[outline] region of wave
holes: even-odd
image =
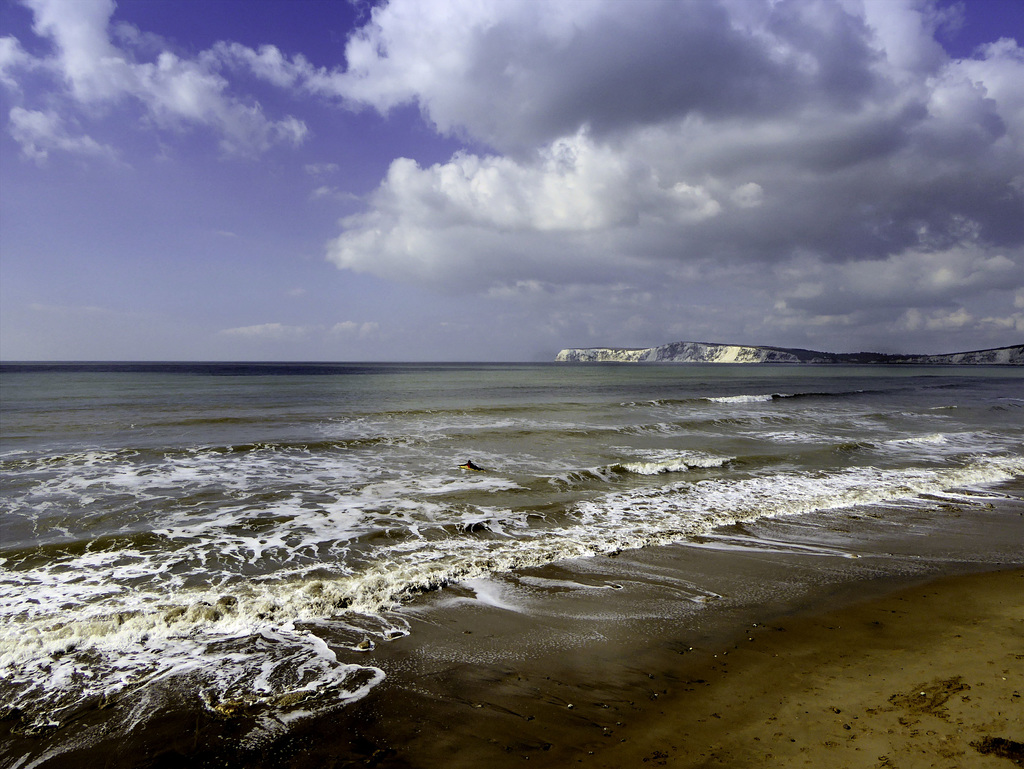
[[[296,563],[275,573],[216,586],[192,587],[173,581],[160,587],[160,576],[172,575],[183,549],[173,547],[160,552],[88,551],[51,574],[51,584],[40,583],[41,572],[4,573],[4,593],[40,599],[35,606],[27,601],[6,619],[0,631],[0,666],[8,683],[4,705],[21,709],[36,723],[66,720],[85,698],[113,697],[187,674],[201,678],[208,706],[225,714],[235,708],[272,711],[290,719],[344,704],[364,695],[383,678],[383,673],[352,658],[370,645],[407,633],[408,627],[391,613],[416,594],[459,581],[570,559],[618,552],[707,534],[721,526],[759,519],[882,504],[946,493],[951,489],[989,485],[1024,475],[1024,457],[982,457],[960,467],[884,470],[868,467],[829,472],[786,472],[737,479],[711,478],[609,492],[573,504],[556,529],[540,515],[503,516],[491,536],[477,536],[482,518],[464,517],[467,526],[380,540],[370,559],[359,564]],[[132,591],[103,586],[102,582],[81,582],[82,600],[73,612],[67,608],[68,569],[88,575],[135,569]],[[187,552],[190,539],[203,540],[193,531],[181,542]],[[684,456],[687,467],[702,460]],[[706,465],[729,460],[708,457]]]
[[[961,432],[937,432],[878,441],[872,443],[872,448],[881,454],[903,456],[905,455],[942,458],[946,457],[967,456],[1002,451],[1019,453],[1021,448],[1019,439],[1011,435],[999,435],[986,431],[965,431]]]
[[[750,403],[769,402],[779,397],[788,397],[786,396],[778,396],[774,394],[766,394],[764,395],[741,395],[714,397],[708,397],[703,400],[715,403]]]
[[[887,446],[908,446],[931,445],[940,445],[947,444],[951,441],[947,435],[940,433],[933,433],[931,434],[888,440],[883,443]]]
[[[826,391],[804,391],[789,393],[778,392],[767,394],[753,394],[707,397],[700,399],[706,401],[716,403],[758,403],[794,399],[839,399],[863,396],[884,394],[894,392],[890,390],[862,390]]]
[[[692,452],[670,458],[647,461],[628,462],[612,466],[634,474],[643,475],[658,475],[670,473],[685,472],[692,469],[709,469],[722,467],[732,461],[734,457],[723,457]]]
[[[798,399],[842,399],[870,395],[889,394],[897,391],[889,388],[872,390],[866,389],[830,391],[825,390],[724,395],[712,396],[696,396],[681,398],[657,398],[644,400],[625,401],[617,404],[624,408],[656,408],[686,406],[711,403],[720,404],[728,404],[763,403],[781,400]]]
[[[550,484],[568,486],[592,485],[607,486],[630,476],[657,476],[672,473],[682,473],[697,469],[713,469],[722,467],[735,460],[735,457],[713,455],[695,451],[684,452],[657,452],[650,456],[630,461],[623,461],[586,469],[571,470],[543,479]]]

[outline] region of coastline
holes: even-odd
[[[894,521],[851,513],[848,527],[813,515],[762,520],[689,541],[516,571],[422,595],[401,610],[412,634],[338,659],[381,667],[387,677],[365,698],[335,711],[292,723],[283,731],[257,713],[218,714],[165,702],[162,715],[128,735],[51,755],[39,738],[5,733],[18,767],[106,765],[115,769],[244,766],[254,769],[345,767],[413,769],[532,766],[667,766],[685,769],[764,766],[923,767],[1008,767],[1024,739],[1024,569],[1018,548],[1024,517],[1021,484],[1013,482],[1001,502],[939,516],[905,511]],[[83,735],[105,731],[106,703],[83,709],[69,729]],[[257,721],[269,729],[253,733]]]
[[[583,766],[598,769],[657,766],[696,769],[841,766],[845,769],[1006,768],[1024,762],[1024,570],[1019,565],[998,570],[859,584],[866,596],[856,600],[849,584],[845,596],[824,597],[725,635],[713,634],[701,646],[638,650],[615,670],[607,650],[569,650],[530,661],[481,658],[430,671],[406,661],[389,667],[404,686],[389,685],[332,722],[309,723],[271,754],[245,755],[246,766],[303,768],[321,766],[411,769],[535,766],[548,767]],[[453,639],[478,636],[494,626],[462,621],[455,627],[435,626],[435,632]]]
[[[764,521],[751,531],[745,548],[726,547],[721,540],[686,543],[549,566],[506,578],[487,590],[505,600],[481,601],[481,586],[458,585],[429,596],[411,612],[413,644],[378,644],[373,661],[388,673],[378,691],[332,718],[305,723],[278,748],[288,761],[275,764],[266,753],[246,755],[247,766],[372,766],[384,769],[414,769],[529,766],[566,767],[670,766],[685,769],[774,766],[915,767],[1008,767],[1024,739],[1024,568],[1012,543],[1020,540],[1021,507],[1018,501],[1002,509],[947,520],[943,532],[890,543],[871,536],[873,554],[848,555],[857,536],[834,553],[808,548],[799,531],[814,540],[814,521]],[[521,611],[509,583],[621,584],[622,590],[553,592]],[[944,555],[954,543],[961,556],[951,561]]]
[[[216,739],[204,746],[204,731],[223,731],[231,721],[167,723],[132,750],[87,751],[54,757],[55,764],[155,767],[377,767],[381,769],[425,769],[435,767],[585,766],[600,769],[665,766],[686,769],[841,766],[845,769],[1005,768],[1024,763],[1024,568],[934,577],[898,588],[890,581],[868,587],[881,593],[832,610],[817,604],[743,628],[741,635],[687,653],[677,646],[673,665],[659,670],[650,655],[638,654],[625,677],[612,682],[587,667],[594,659],[562,654],[553,669],[548,658],[537,665],[463,664],[451,675],[427,676],[409,690],[391,689],[324,719],[309,722],[281,741],[241,750]],[[476,626],[454,631],[469,637],[482,629]],[[435,700],[438,689],[448,689],[449,702]]]

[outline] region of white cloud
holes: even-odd
[[[914,331],[924,330],[929,331],[955,331],[960,330],[975,323],[975,318],[965,309],[961,307],[951,311],[937,310],[925,312],[915,308],[910,309],[905,312],[901,320],[901,325],[905,330]]]
[[[137,61],[135,52],[122,49],[111,40],[111,17],[116,7],[112,0],[23,0],[34,13],[33,31],[53,43],[53,56],[38,60],[27,55],[17,41],[0,44],[0,73],[4,82],[13,83],[16,70],[31,68],[50,70],[66,89],[68,110],[74,105],[87,111],[97,107],[111,108],[129,100],[141,105],[149,122],[164,129],[179,129],[192,126],[210,126],[221,135],[220,145],[226,152],[238,154],[262,153],[274,144],[301,144],[308,131],[304,122],[290,115],[275,121],[266,117],[258,104],[230,94],[230,84],[217,70],[219,63],[216,56],[202,55],[194,59],[184,59],[167,50],[158,52],[154,61]],[[150,48],[156,40],[139,35],[118,35],[125,44],[135,42]],[[55,147],[70,152],[84,149],[80,144]]]
[[[495,147],[494,154],[460,152],[444,163],[423,167],[410,159],[396,159],[363,212],[344,219],[342,233],[328,245],[328,258],[339,267],[451,291],[481,291],[492,297],[518,295],[530,286],[627,286],[655,294],[654,304],[671,307],[671,298],[690,294],[693,280],[730,307],[744,302],[783,324],[871,325],[870,311],[891,324],[909,305],[942,310],[965,327],[989,315],[981,305],[1021,286],[1024,257],[1024,96],[1024,50],[1008,39],[983,48],[974,59],[951,60],[934,38],[942,19],[929,4],[898,0],[859,2],[700,0],[696,2],[422,3],[390,0],[348,44],[346,72],[292,69],[298,83],[385,111],[414,103],[438,129]],[[968,319],[947,306],[959,299],[971,303]]]
[[[11,134],[21,147],[24,156],[42,164],[47,159],[51,151],[60,151],[84,155],[89,155],[114,159],[116,154],[113,149],[99,143],[90,137],[83,135],[73,136],[67,130],[60,116],[51,111],[36,111],[14,106],[9,113],[9,122]]]
[[[134,65],[131,71],[135,78],[124,91],[132,93],[147,105],[150,117],[158,124],[167,127],[192,124],[213,126],[222,134],[221,146],[229,152],[265,151],[275,143],[301,144],[308,130],[303,122],[291,116],[275,121],[267,120],[258,104],[246,104],[226,94],[229,85],[223,77],[205,66],[205,62],[184,60],[169,52],[162,52],[155,63]]]
[[[292,326],[275,322],[220,330],[220,334],[225,336],[254,341],[289,342],[302,340],[310,333],[311,329],[305,326]]]
[[[546,272],[541,254],[509,256],[510,262],[493,258],[477,264],[467,246],[489,244],[492,256],[507,250],[499,242],[508,236],[565,238],[636,226],[642,221],[670,227],[694,224],[719,214],[722,206],[706,188],[677,179],[662,179],[654,169],[591,141],[584,131],[539,150],[533,162],[521,162],[505,157],[457,153],[449,162],[422,169],[411,159],[401,158],[392,163],[386,178],[375,195],[371,212],[346,219],[347,231],[332,243],[328,256],[341,267],[391,276],[404,274],[414,279],[432,276],[448,282],[464,270],[486,273],[492,269],[512,280],[540,266]],[[578,264],[602,259],[601,249],[572,261]]]
[[[34,312],[54,315],[91,316],[124,316],[127,315],[105,307],[93,305],[58,305],[35,302],[29,303],[28,308]]]
[[[346,192],[336,187],[328,185],[320,185],[313,190],[310,194],[310,200],[317,200],[344,201],[357,201],[361,198],[350,192]]]
[[[66,80],[74,97],[83,102],[98,101],[114,98],[131,89],[133,79],[130,66],[121,53],[109,41],[106,30],[115,6],[114,0],[25,0],[25,4],[34,12],[33,29],[38,36],[52,39],[56,49],[54,66]]]
[[[763,188],[758,184],[753,182],[749,182],[734,189],[730,195],[732,202],[737,206],[743,208],[754,208],[762,205],[764,198],[764,193]]]
[[[1018,252],[1016,262],[1003,254],[974,246],[954,248],[943,252],[912,250],[880,260],[831,264],[804,258],[780,267],[777,274],[786,284],[779,291],[789,307],[817,311],[851,311],[855,309],[913,305],[924,306],[965,299],[989,291],[1003,291],[1024,283],[1024,253]]]
[[[220,42],[216,44],[213,50],[208,54],[209,58],[243,67],[249,70],[255,75],[281,88],[293,88],[299,80],[311,77],[316,71],[306,59],[300,55],[291,60],[287,59],[275,46],[267,44],[255,50],[237,43]]]
[[[304,166],[306,173],[312,176],[322,176],[336,173],[340,170],[340,166],[335,163],[311,163]]]
[[[342,341],[357,342],[372,340],[379,336],[381,326],[376,322],[343,321],[328,327],[321,325],[292,325],[275,322],[224,329],[218,332],[218,336],[246,343],[267,344],[278,345],[282,343],[295,344],[301,343],[308,346],[329,345]],[[305,291],[301,289],[294,289],[286,293],[292,298],[304,295]]]
[[[737,29],[726,5],[708,0],[622,3],[615,0],[543,3],[515,1],[423,3],[400,1],[374,8],[371,21],[346,46],[347,72],[330,77],[330,87],[341,95],[384,112],[400,104],[416,103],[442,132],[464,131],[501,149],[536,146],[573,133],[588,122],[597,134],[693,113],[734,114],[798,108],[807,95],[829,85],[827,68],[810,66],[804,47],[812,34],[820,39],[818,54],[845,58],[865,88],[870,80],[863,44],[841,28],[842,14],[825,6],[804,18],[788,18],[780,11],[781,24],[760,26],[756,36]]]
[[[718,214],[720,206],[705,189],[675,180],[661,180],[654,169],[641,165],[608,148],[594,144],[583,132],[541,149],[534,163],[519,163],[509,158],[458,153],[449,162],[421,170],[413,161],[403,158],[393,162],[383,187],[392,198],[387,204],[422,221],[429,219],[444,225],[467,223],[504,230],[583,231],[612,228],[635,222],[641,215],[668,221],[697,221]]]
[[[829,330],[845,329],[844,336],[856,333],[864,340],[863,347],[877,346],[879,339],[893,340],[908,334],[925,342],[917,346],[936,351],[988,347],[1015,343],[1015,338],[1006,335],[1020,329],[1019,312],[1013,311],[1020,286],[1024,284],[1024,247],[1005,252],[974,243],[942,251],[909,250],[880,260],[834,263],[806,253],[776,267],[764,280],[763,289],[776,299],[765,321],[768,326],[807,334],[814,327],[827,334]],[[889,341],[890,349],[908,351],[907,342]]]
[[[10,36],[0,37],[0,83],[12,89],[18,89],[18,82],[14,73],[18,71],[33,68],[34,60],[22,47],[20,43],[16,38]]]

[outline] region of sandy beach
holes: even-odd
[[[591,766],[753,767],[757,766],[926,767],[1001,767],[1024,763],[1024,570],[946,578],[833,612],[784,619],[750,629],[746,638],[718,654],[703,677],[680,682],[680,692],[669,695],[647,723],[622,733],[626,740],[590,758]]]
[[[1024,761],[1024,569],[930,579],[894,589],[891,583],[858,584],[835,596],[836,610],[816,602],[743,628],[738,636],[708,635],[693,644],[664,642],[649,650],[626,650],[608,639],[586,649],[538,656],[515,663],[481,656],[456,666],[395,665],[419,680],[412,690],[391,690],[353,710],[344,722],[345,735],[313,727],[286,750],[288,766],[467,767],[543,766],[638,767],[840,767],[880,769],[887,767],[1008,767]],[[439,637],[474,639],[480,632],[492,632],[503,649],[507,642],[490,617],[479,626],[463,618],[451,627],[434,627]],[[853,599],[858,591],[875,597]]]
[[[383,663],[390,675],[380,691],[346,710],[304,723],[282,739],[259,744],[234,742],[238,719],[187,714],[164,719],[124,743],[57,756],[38,766],[197,767],[378,767],[382,769],[537,766],[734,768],[753,767],[935,768],[1007,767],[1024,763],[1024,572],[1020,569],[913,580],[896,588],[890,578],[849,584],[798,602],[759,621],[733,625],[730,632],[696,630],[681,641],[662,631],[647,648],[635,645],[636,624],[619,639],[604,633],[570,649],[553,647],[545,654],[542,625],[520,616],[465,604],[434,613],[416,631],[424,643],[409,654],[402,644],[391,645]],[[518,659],[509,638],[518,638]]]

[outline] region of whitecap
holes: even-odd
[[[740,395],[730,396],[708,397],[704,400],[715,403],[733,403],[740,404],[768,402],[774,400],[775,396],[772,394],[760,394],[756,395]]]
[[[692,469],[709,469],[721,467],[732,461],[733,457],[714,456],[695,452],[686,452],[686,453],[670,456],[658,456],[645,460],[623,463],[619,465],[626,471],[640,475],[659,475],[668,473],[685,472]]]

